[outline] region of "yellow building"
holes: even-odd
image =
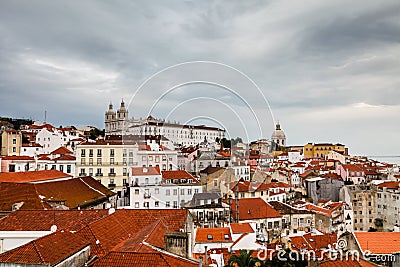
[[[346,155],[348,154],[348,148],[344,147],[346,146],[338,143],[337,144],[325,143],[315,143],[317,144],[307,143],[303,148],[303,154],[305,158],[326,158],[330,151],[335,151],[341,154]]]
[[[1,155],[10,156],[18,156],[20,155],[20,151],[22,144],[22,135],[20,131],[14,130],[7,130],[3,132],[2,136]]]

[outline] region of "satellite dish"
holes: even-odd
[[[56,225],[52,225],[50,229],[51,232],[53,233],[57,231],[57,226]]]

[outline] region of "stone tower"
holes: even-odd
[[[125,104],[123,100],[122,99],[120,107],[117,111],[117,115],[118,127],[119,130],[124,130],[125,125],[128,118],[128,111],[125,107]]]
[[[106,111],[105,116],[105,132],[108,133],[113,132],[111,131],[116,130],[116,113],[113,109],[113,104],[110,102],[108,111]]]
[[[272,134],[271,138],[272,144],[272,149],[275,150],[279,148],[277,147],[282,147],[286,146],[286,137],[284,132],[281,128],[279,121],[276,125],[276,129],[275,130]]]

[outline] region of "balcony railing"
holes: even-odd
[[[95,177],[96,176],[103,176],[103,173],[96,173]]]
[[[113,177],[117,176],[116,175],[116,173],[108,173],[108,176]]]
[[[108,184],[108,187],[111,188],[115,188],[116,186],[116,184],[115,183],[112,183]]]

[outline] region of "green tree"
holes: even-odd
[[[262,262],[259,261],[261,260],[252,257],[253,250],[248,251],[244,250],[240,250],[240,254],[238,255],[233,255],[229,258],[228,263],[226,266],[231,267],[229,266],[244,267],[249,267],[262,266]]]

